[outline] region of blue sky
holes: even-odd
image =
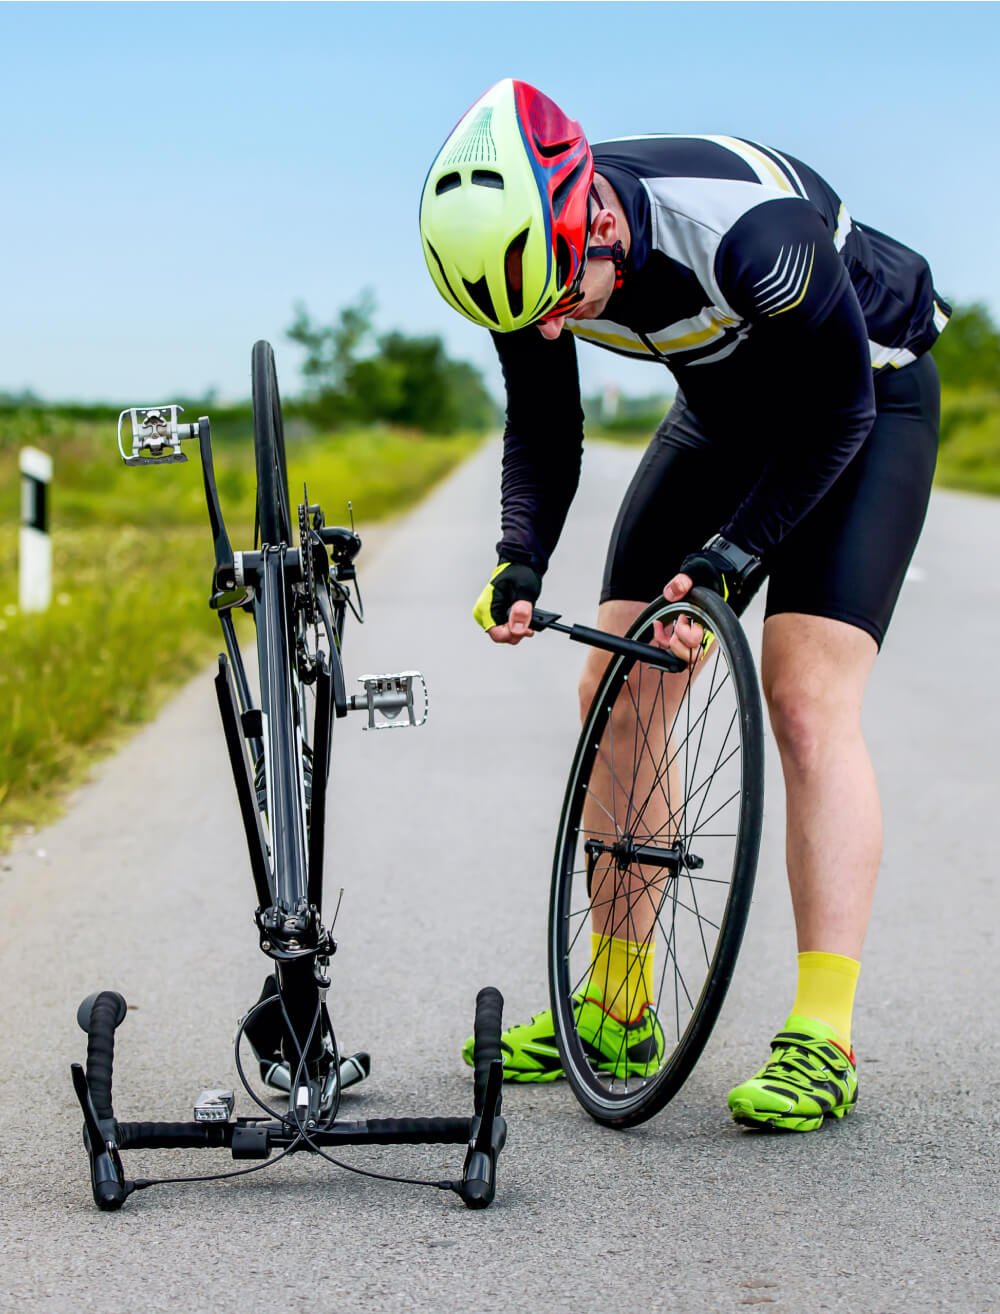
[[[825,175],[857,218],[904,240],[930,257],[939,290],[960,300],[983,299],[1000,318],[997,50],[1000,46],[1000,6],[974,3],[585,3],[232,3],[0,4],[2,136],[0,391],[31,387],[45,396],[151,403],[216,388],[226,397],[247,395],[250,343],[259,336],[273,340],[287,392],[298,387],[298,354],[282,339],[297,299],[326,321],[368,285],[377,297],[379,327],[443,334],[450,350],[496,373],[489,339],[446,308],[425,272],[415,223],[419,193],[429,162],[456,119],[487,85],[510,74],[538,84],[581,121],[592,139],[649,131],[727,132],[758,139],[803,158]],[[587,390],[613,381],[640,393],[662,388],[659,366],[638,365],[586,347],[580,353]]]

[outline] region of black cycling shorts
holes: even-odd
[[[766,616],[792,612],[838,619],[867,631],[881,645],[925,518],[937,453],[940,391],[935,362],[927,354],[900,370],[887,369],[875,377],[876,419],[863,445],[828,493],[784,539],[766,563],[768,580]],[[659,595],[688,553],[703,545],[731,516],[755,483],[766,457],[739,449],[739,435],[708,436],[679,393],[642,459],[621,506],[609,547],[600,600],[647,601]]]

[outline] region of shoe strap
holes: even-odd
[[[828,1042],[822,1041],[803,1042],[802,1038],[794,1033],[779,1033],[772,1043],[772,1058],[765,1064],[759,1076],[782,1080],[787,1084],[805,1090],[810,1090],[821,1077],[821,1069],[828,1068],[834,1076],[845,1077],[850,1068],[842,1051],[836,1048],[836,1059],[828,1053]]]
[[[853,1052],[849,1053],[834,1040],[808,1036],[798,1032],[781,1032],[776,1035],[771,1043],[772,1052],[781,1049],[794,1049],[809,1057],[812,1061],[821,1064],[831,1064],[839,1069],[856,1068]]]

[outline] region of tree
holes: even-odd
[[[367,289],[355,304],[342,309],[334,325],[315,325],[301,303],[287,335],[306,350],[303,372],[310,397],[309,408],[319,422],[335,425],[352,420],[365,423],[384,421],[447,435],[461,428],[483,429],[496,422],[497,412],[478,371],[468,363],[450,360],[439,337],[409,337],[397,331],[374,338],[374,299]]]
[[[933,354],[937,363],[943,385],[957,390],[974,388],[1000,390],[1000,332],[983,303],[955,306],[951,319],[933,348]]]

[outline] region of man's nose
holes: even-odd
[[[566,320],[566,316],[560,316],[539,323],[537,326],[541,334],[547,339],[553,340],[557,338],[563,330]]]

